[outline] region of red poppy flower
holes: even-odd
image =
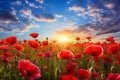
[[[102,42],[101,45],[104,49],[106,48],[107,44],[106,42]]]
[[[3,59],[5,57],[13,57],[15,55],[9,52],[5,52],[3,53],[2,54]]]
[[[89,45],[89,46],[85,48],[85,52],[90,55],[94,57],[99,57],[103,55],[103,48],[101,46],[97,45]]]
[[[120,61],[116,61],[115,63],[116,65],[120,65]]]
[[[0,45],[0,49],[3,50],[10,50],[10,47],[7,45],[2,45],[1,47]]]
[[[120,80],[120,74],[110,73],[109,73],[106,79],[107,80]]]
[[[44,46],[48,45],[48,41],[42,41],[42,45]]]
[[[113,41],[114,39],[114,37],[112,36],[108,36],[110,37],[106,38],[106,41]]]
[[[118,62],[120,62],[120,55],[119,55],[115,57]]]
[[[44,57],[50,58],[52,55],[53,54],[49,52],[45,52],[47,53],[44,53]]]
[[[14,48],[19,51],[23,51],[24,49],[22,45],[20,45],[16,44],[15,46],[14,44]]]
[[[26,43],[28,41],[24,39],[23,42]]]
[[[82,53],[78,53],[74,55],[76,56],[73,58],[79,58],[83,57],[83,54]]]
[[[61,80],[80,80],[78,78],[72,75],[62,75],[61,78]]]
[[[88,39],[90,41],[92,37],[91,36],[87,36],[86,39]]]
[[[9,37],[8,37],[4,40],[9,44],[14,44],[18,41],[17,40],[16,36],[11,36]]]
[[[61,51],[57,54],[58,58],[66,59],[70,59],[74,57],[74,54],[69,50],[63,50]]]
[[[40,58],[44,56],[43,55],[42,53],[36,53],[36,56]]]
[[[67,72],[65,73],[68,75],[74,75],[76,70],[75,71],[74,66],[78,65],[72,62],[68,62],[70,63],[66,65],[65,68]]]
[[[2,58],[2,62],[5,63],[7,63],[13,61],[14,57],[13,59],[14,56],[15,55],[9,52],[5,52],[1,54]]]
[[[80,37],[76,37],[76,40],[79,41],[80,39]]]
[[[29,40],[28,42],[30,45],[32,47],[36,49],[39,49],[39,43],[37,41],[33,40]]]
[[[32,33],[29,34],[29,35],[34,38],[36,38],[40,35],[38,33],[34,32]]]
[[[82,69],[78,69],[77,72],[80,77],[80,78],[85,79],[86,79],[90,76],[90,72],[88,70]]]
[[[74,46],[79,47],[81,46],[81,43],[80,42],[76,42],[75,41]]]
[[[0,45],[4,43],[3,39],[1,40],[0,41]]]
[[[99,78],[100,77],[99,72],[98,74],[95,70],[92,74],[92,78]]]
[[[102,44],[99,42],[94,43],[97,45],[98,45]]]
[[[100,57],[94,57],[94,62],[99,63],[100,63]]]
[[[30,57],[32,55],[30,53],[26,53],[25,55],[26,57]]]
[[[41,72],[39,68],[40,67],[38,67],[34,64],[29,61],[30,60],[26,60],[22,59],[24,60],[19,60],[18,63],[18,69],[22,74],[25,78],[27,78],[31,80],[37,79],[41,77]]]
[[[116,53],[120,50],[120,46],[117,44],[111,44],[113,45],[109,45],[107,49],[107,52],[110,54],[118,54]]]
[[[112,64],[113,60],[107,55],[103,55],[103,59],[106,63],[111,64]]]

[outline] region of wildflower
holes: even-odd
[[[48,45],[48,41],[42,41],[42,45],[44,46]]]
[[[1,54],[2,58],[2,62],[5,63],[11,62],[13,60],[14,54],[9,52],[5,52]]]
[[[4,40],[9,44],[14,44],[18,41],[17,40],[16,36],[11,36],[9,37],[8,37]]]
[[[38,33],[34,32],[32,33],[29,34],[29,35],[34,38],[36,38],[40,35]]]
[[[36,49],[39,49],[39,43],[37,41],[33,40],[29,40],[28,42],[30,45],[32,47]]]
[[[80,37],[76,37],[76,40],[79,41],[80,39]]]
[[[97,45],[98,45],[102,44],[99,42],[94,43]]]
[[[100,77],[99,73],[98,73],[95,71],[94,71],[91,76],[93,77],[91,78],[99,78]]]
[[[62,75],[61,78],[61,80],[78,80],[78,78],[73,75]]]
[[[107,55],[104,55],[102,56],[104,61],[109,64],[110,64],[114,61]]]
[[[77,72],[80,77],[80,78],[85,79],[86,79],[90,76],[90,72],[88,70],[82,69],[78,69]]]
[[[7,45],[2,45],[1,47],[0,45],[0,49],[3,50],[10,50],[10,47]]]
[[[31,80],[37,79],[41,77],[41,72],[39,68],[39,67],[32,63],[28,60],[27,60],[21,59],[23,60],[19,60],[18,63],[18,69],[22,74],[25,78],[27,78]]]
[[[109,41],[113,41],[114,39],[114,37],[112,36],[110,36],[104,40]]]
[[[86,39],[89,39],[87,40],[91,41],[91,36],[87,36]]]
[[[63,50],[61,51],[57,54],[58,58],[66,59],[70,59],[74,57],[74,54],[69,50]]]
[[[19,51],[23,51],[24,49],[22,45],[20,45],[16,44],[15,46],[14,44],[14,48]]]
[[[120,74],[110,73],[109,73],[106,79],[107,80],[120,80]]]
[[[53,53],[47,52],[43,54],[45,55],[44,56],[49,58],[53,55],[51,54]]]
[[[28,40],[24,39],[23,42],[26,43],[27,41]]]
[[[101,46],[97,45],[89,45],[89,46],[85,48],[85,52],[90,55],[94,57],[99,57],[103,55],[103,48]]]
[[[78,53],[74,55],[76,56],[73,58],[79,58],[83,57],[83,54],[82,53]]]
[[[69,62],[70,63],[66,65],[65,68],[67,72],[65,73],[68,75],[74,75],[76,70],[73,68],[78,64],[71,62],[73,61]]]
[[[30,53],[26,53],[25,55],[26,57],[30,57],[32,55]]]
[[[120,50],[120,46],[117,44],[111,44],[113,45],[109,45],[107,49],[107,52],[110,54],[118,54],[116,53]]]
[[[43,57],[43,54],[41,53],[36,53],[36,56],[39,58]]]

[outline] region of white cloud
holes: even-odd
[[[68,10],[77,12],[80,11],[84,11],[84,8],[80,6],[73,6],[68,8],[70,9]]]
[[[74,30],[77,26],[74,24],[76,23],[70,22],[68,24],[64,26],[66,28],[70,30]]]
[[[35,8],[39,8],[39,7],[35,5],[35,4],[30,2],[27,0],[25,0],[25,3],[29,5],[31,7]]]
[[[68,25],[74,25],[74,22],[69,22]]]
[[[30,30],[29,29],[33,27],[33,24],[30,24],[26,25],[24,29],[21,29],[21,32],[25,32]]]
[[[104,5],[110,9],[113,9],[114,8],[114,4],[110,3]]]
[[[1,33],[3,31],[1,27],[0,30]]]
[[[32,14],[31,10],[29,9],[23,9],[19,12],[21,12],[25,15],[27,15],[27,16]]]
[[[75,12],[77,16],[83,17],[85,19],[89,17],[92,21],[93,22],[98,22],[99,21],[104,22],[106,20],[110,20],[110,17],[109,19],[107,18],[106,17],[104,21],[101,21],[101,13],[105,12],[106,11],[100,8],[95,7],[90,5],[89,4],[87,8],[86,8],[79,6],[75,6],[69,7],[70,12],[71,11],[74,11]],[[102,19],[103,19],[103,18],[102,17]]]
[[[41,17],[37,17],[39,18],[34,17],[35,19],[35,20],[39,21],[50,22],[55,22],[57,20],[55,19],[48,19]]]
[[[38,2],[42,4],[44,3],[44,0],[35,0]]]
[[[66,4],[70,4],[73,0],[70,0],[66,2],[68,3]]]
[[[55,14],[55,17],[58,18],[63,18],[63,15],[57,14]]]
[[[16,11],[13,7],[10,13],[14,15],[16,15]]]
[[[20,29],[20,32],[26,32],[30,30],[32,28],[39,28],[40,26],[36,24],[28,24],[22,29]]]
[[[24,3],[29,4],[29,1],[27,0],[24,1],[26,2]]]
[[[29,6],[35,8],[40,8],[37,6],[33,3],[29,3]]]
[[[12,2],[13,5],[18,5],[18,6],[22,5],[22,2],[18,0],[16,2]]]

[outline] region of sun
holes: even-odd
[[[60,38],[59,41],[64,43],[69,41],[68,37],[63,36],[63,37]]]

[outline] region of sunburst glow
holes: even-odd
[[[64,36],[60,38],[59,41],[64,43],[70,41],[68,37]]]

